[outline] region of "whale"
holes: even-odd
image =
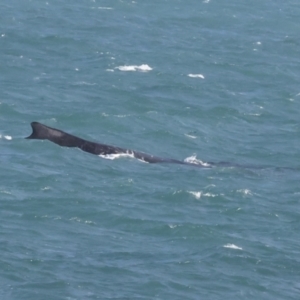
[[[209,169],[216,167],[231,168],[244,168],[256,170],[265,169],[273,169],[279,171],[287,170],[300,171],[300,167],[277,167],[265,165],[266,166],[252,165],[245,165],[223,161],[217,162],[208,162],[204,163],[198,160],[191,162],[168,158],[164,158],[138,151],[90,141],[81,138],[65,132],[61,130],[47,126],[38,122],[31,122],[32,134],[24,139],[31,139],[48,140],[62,147],[78,148],[84,151],[101,157],[108,158],[122,156],[132,157],[143,162],[155,164],[156,163],[168,163],[193,166],[193,167]]]
[[[99,156],[106,156],[118,154],[130,156],[144,162],[149,163],[169,163],[185,165],[190,165],[198,167],[208,168],[209,166],[200,165],[170,158],[165,158],[159,157],[146,153],[133,150],[100,143],[92,142],[65,132],[61,130],[47,126],[38,122],[31,122],[32,134],[24,139],[29,139],[48,140],[58,145],[63,147],[78,148],[86,152]]]

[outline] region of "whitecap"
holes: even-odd
[[[244,250],[242,248],[237,246],[233,244],[227,244],[222,247],[227,248],[238,250]]]
[[[203,194],[203,196],[210,197],[215,197],[219,195],[216,194],[208,193],[204,193],[206,194]]]
[[[192,194],[195,198],[199,200],[201,197],[202,193],[200,190],[199,192],[195,191],[188,191],[188,193]]]
[[[172,229],[176,228],[177,226],[178,225],[168,224],[169,228]]]
[[[45,187],[40,190],[46,191],[44,190],[48,190],[52,189],[48,186]]]
[[[12,137],[8,135],[3,135],[5,136],[0,135],[0,138],[3,138],[7,140],[12,140]]]
[[[135,65],[131,65],[119,66],[114,69],[119,69],[121,71],[134,71],[147,72],[152,70],[152,69],[149,65],[145,64],[143,64],[139,66]]]
[[[205,78],[204,75],[200,74],[188,74],[189,77],[194,78],[199,78],[204,79]]]
[[[184,135],[190,138],[195,139],[198,137],[192,135],[186,134]]]
[[[237,192],[242,193],[246,195],[252,195],[251,190],[247,189],[239,189],[241,190],[237,190]]]

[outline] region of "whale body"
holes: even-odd
[[[32,134],[25,139],[31,139],[48,140],[54,143],[64,147],[76,147],[84,151],[95,155],[102,156],[110,155],[115,154],[126,154],[132,156],[137,159],[149,163],[171,163],[189,165],[200,167],[207,167],[205,166],[191,163],[174,159],[168,158],[163,158],[159,157],[149,154],[133,150],[118,147],[99,143],[92,142],[78,137],[65,132],[58,129],[52,128],[37,122],[31,122]]]

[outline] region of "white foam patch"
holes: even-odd
[[[240,189],[242,190],[237,190],[237,192],[242,193],[246,195],[252,195],[252,194],[251,190],[247,189]]]
[[[99,157],[110,160],[113,160],[121,158],[134,158],[144,163],[148,163],[148,162],[142,159],[137,158],[135,157],[133,152],[131,151],[129,151],[125,153],[110,154],[102,155],[100,153]]]
[[[216,194],[208,193],[204,193],[206,194],[203,194],[203,196],[208,197],[215,197],[219,195]]]
[[[52,189],[48,186],[45,187],[40,190],[46,191],[44,190],[48,190]]]
[[[211,165],[200,160],[196,158],[196,155],[194,155],[189,157],[188,157],[184,159],[184,163],[185,162],[193,164],[200,165],[206,167],[210,167]]]
[[[176,228],[178,226],[175,224],[168,224],[169,228],[172,229]]]
[[[238,250],[244,250],[242,248],[237,246],[233,244],[227,244],[222,247],[227,248]]]
[[[127,152],[129,153],[125,153],[111,154],[102,155],[100,154],[99,156],[105,159],[112,160],[118,159],[121,158],[134,158],[134,155],[135,154]]]
[[[7,140],[12,140],[12,137],[7,135],[2,136],[1,134],[0,137],[1,138],[3,138]]]
[[[139,66],[135,65],[131,65],[119,66],[114,69],[117,69],[121,71],[134,71],[147,72],[152,70],[152,69],[149,65],[145,64],[143,64]]]
[[[188,74],[189,77],[194,78],[198,78],[205,79],[204,75],[200,74]]]
[[[202,192],[200,191],[201,192],[193,191],[189,191],[187,192],[191,194],[198,200],[201,198]]]
[[[198,137],[191,135],[186,134],[184,135],[190,138],[195,139]]]

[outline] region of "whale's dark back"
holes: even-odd
[[[52,128],[37,122],[32,122],[31,124],[33,132],[27,139],[39,139],[43,140],[46,139],[52,142],[61,146],[68,147],[77,147],[86,152],[97,155],[120,154],[131,154],[136,158],[149,163],[168,163],[185,164],[189,164],[182,161],[176,160],[174,159],[157,157],[149,154],[132,150],[93,142],[85,140],[75,136],[54,128]]]
[[[260,169],[273,168],[270,166],[256,166],[242,165],[233,163],[225,162],[210,162],[205,165],[196,163],[191,163],[170,158],[163,158],[155,156],[145,153],[132,150],[99,143],[91,142],[67,133],[58,129],[52,128],[37,122],[31,122],[32,130],[32,134],[25,139],[39,139],[43,140],[46,139],[52,142],[61,146],[68,147],[77,147],[82,150],[89,153],[96,155],[123,154],[129,154],[133,156],[137,159],[150,163],[169,163],[189,165],[194,167],[203,168],[210,168],[218,166],[223,167],[233,167],[255,169]],[[276,168],[276,170],[294,170],[299,171],[300,169],[299,167],[294,168],[286,167]]]

